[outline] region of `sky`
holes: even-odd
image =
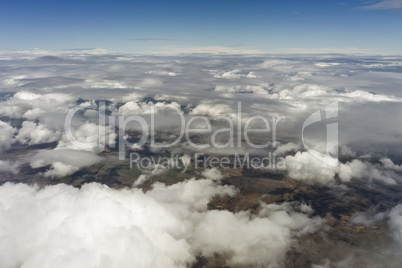
[[[2,1],[0,12],[0,49],[66,49],[101,48],[113,51],[136,53],[172,53],[211,52],[242,53],[289,52],[353,52],[387,54],[402,54],[402,32],[400,28],[402,24],[402,0],[369,1],[365,0],[337,1],[303,1],[295,0],[273,1],[221,1],[107,1],[103,0],[95,1],[42,1],[9,1]]]

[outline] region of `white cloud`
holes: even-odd
[[[61,149],[57,150],[42,150],[38,151],[35,155],[29,157],[28,160],[32,168],[37,168],[44,167],[50,165],[51,167],[44,174],[44,176],[49,177],[62,177],[73,174],[80,169],[86,167],[90,166],[99,162],[103,159],[102,158],[90,152],[67,149]]]
[[[85,86],[88,86],[92,88],[116,88],[120,89],[127,88],[127,86],[120,82],[103,80],[104,81],[96,81],[88,80],[86,81],[85,82]]]
[[[38,119],[42,115],[48,113],[48,111],[52,111],[53,113],[60,112],[66,112],[75,105],[72,97],[66,94],[58,93],[41,94],[37,94],[32,92],[24,91],[18,92],[12,97],[6,101],[1,103],[0,110],[0,115],[5,116],[12,118],[26,118],[30,120]]]
[[[160,108],[164,108],[171,109],[167,107],[174,107],[179,110],[181,109],[180,105],[176,102],[169,103],[169,104],[165,102],[156,102],[155,104],[151,102],[144,102],[128,101],[120,107],[119,108],[117,112],[118,115],[122,115],[126,116],[142,114],[151,114],[152,109],[152,105],[155,109],[155,113],[160,113],[163,109]]]
[[[6,161],[0,160],[0,173],[8,173],[17,174],[19,171],[19,164],[21,163],[15,162],[13,163],[9,161]]]
[[[363,162],[357,159],[348,162],[340,165],[339,176],[342,180],[348,181],[352,178],[364,178],[369,181],[373,179],[388,185],[396,185],[398,181],[401,181],[401,176],[397,175],[394,171],[385,165],[381,166],[372,164],[367,162]]]
[[[113,126],[100,126],[94,123],[87,122],[80,124],[76,127],[71,125],[71,131],[73,136],[78,143],[76,144],[74,140],[70,141],[65,134],[59,142],[56,148],[61,149],[86,150],[96,152],[100,152],[104,150],[104,146],[109,145],[114,145],[117,135],[114,130]]]
[[[381,159],[380,160],[380,161],[383,165],[385,168],[397,171],[402,171],[402,165],[395,165],[391,159],[387,158],[383,158]]]
[[[166,71],[159,70],[157,71],[149,71],[145,73],[151,74],[165,76],[173,76],[173,77],[178,75],[178,74],[174,72]]]
[[[139,189],[114,190],[99,184],[88,184],[78,189],[62,184],[46,187],[40,190],[36,187],[20,184],[7,183],[0,187],[0,267],[8,268],[18,266],[29,267],[134,267],[186,267],[195,260],[196,253],[209,256],[216,252],[228,256],[228,265],[243,265],[275,267],[283,262],[287,251],[295,238],[318,230],[323,222],[320,218],[309,219],[308,215],[301,212],[295,212],[288,204],[278,205],[264,205],[261,214],[252,216],[247,211],[236,213],[225,211],[207,211],[207,204],[214,195],[234,195],[233,187],[215,185],[211,180],[191,180],[169,186],[155,183],[152,190],[144,193]]]
[[[236,114],[234,110],[229,106],[225,104],[221,103],[215,103],[211,101],[203,101],[195,107],[190,113],[192,115],[200,115],[209,116],[213,117],[222,115],[224,116],[228,116],[232,118],[236,118]]]
[[[345,99],[343,100],[347,101],[351,101],[358,102],[362,101],[381,102],[401,102],[402,100],[402,99],[391,95],[390,96],[382,94],[375,94],[368,92],[360,90],[356,90],[351,92],[345,93],[340,95],[344,97],[349,98],[349,100]]]
[[[335,182],[333,180],[337,172],[337,167],[333,167],[329,165],[324,162],[317,159],[307,152],[298,152],[293,156],[286,156],[286,168],[290,177],[297,180],[302,180],[311,183],[331,184]],[[333,158],[330,156],[326,156],[330,162]]]
[[[5,150],[9,149],[14,141],[14,134],[16,130],[8,123],[4,122],[0,120],[0,134],[1,132],[0,139],[0,153],[4,150]]]
[[[144,95],[144,94],[137,92],[133,92],[123,97],[122,100],[124,102],[129,102],[131,101],[138,102],[143,99]]]
[[[340,65],[340,63],[332,62],[317,62],[313,64],[315,65],[315,66],[323,68],[328,67],[336,66]]]
[[[402,245],[402,205],[400,204],[396,206],[390,211],[389,215],[389,225],[392,233],[392,237],[401,245]]]
[[[296,213],[287,206],[287,204],[279,205],[272,204],[270,205],[264,205],[258,217],[250,217],[247,212],[241,212],[234,214],[227,211],[212,211],[208,212],[203,220],[196,229],[194,236],[196,248],[199,248],[205,255],[210,256],[216,252],[220,252],[225,249],[234,255],[228,265],[248,265],[252,264],[256,266],[267,267],[281,267],[284,259],[286,250],[292,242],[292,237],[314,232],[321,226],[322,220],[318,218],[310,219],[304,214],[300,213]]]
[[[53,130],[47,129],[45,125],[41,124],[37,124],[33,122],[28,121],[24,121],[21,128],[19,130],[15,140],[23,144],[33,145],[36,144],[48,143],[58,141],[61,137],[62,133],[58,130]]]
[[[133,184],[134,187],[142,185],[144,182],[148,180],[149,176],[145,175],[146,174],[141,174]]]
[[[202,172],[202,175],[206,178],[211,180],[218,181],[222,179],[223,177],[221,172],[216,168],[211,168],[213,169],[208,169]]]
[[[212,70],[206,70],[210,73],[216,78],[232,79],[247,78],[257,78],[257,76],[253,73],[255,72],[245,72],[245,73],[238,69],[237,69],[230,71]]]
[[[274,152],[277,155],[284,155],[285,153],[292,152],[297,152],[301,148],[301,144],[297,143],[298,144],[294,143],[290,142],[290,143],[283,144],[279,144],[276,148]]]
[[[328,155],[324,156],[325,162],[316,158],[307,152],[298,152],[293,156],[290,155],[286,156],[286,168],[290,177],[297,180],[301,180],[308,183],[333,184],[335,176],[338,175],[342,181],[347,182],[354,178],[363,178],[367,180],[367,182],[374,180],[390,185],[396,185],[397,181],[401,181],[401,177],[387,167],[384,170],[384,167],[379,165],[375,165],[355,159],[349,162],[344,163],[339,163],[339,165],[334,167],[325,163],[337,160]]]

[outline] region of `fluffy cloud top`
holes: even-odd
[[[2,103],[0,107],[0,115],[9,117],[14,118],[26,118],[32,120],[39,118],[40,116],[49,111],[56,112],[66,112],[74,103],[72,97],[66,94],[58,93],[38,94],[26,91],[21,91],[16,93],[13,97]]]
[[[9,161],[6,161],[0,160],[0,173],[8,173],[17,174],[19,170],[19,163],[13,163]]]
[[[64,135],[57,145],[57,149],[87,150],[88,151],[99,152],[104,150],[104,145],[114,145],[117,135],[114,130],[113,126],[100,126],[94,123],[85,122],[77,126],[71,125],[71,131],[72,135],[71,140]]]
[[[290,155],[286,157],[286,168],[290,177],[297,180],[302,180],[308,183],[333,184],[336,174],[342,181],[347,182],[354,178],[364,178],[368,181],[373,180],[373,179],[388,185],[393,185],[397,184],[397,181],[401,181],[401,176],[396,173],[395,170],[399,170],[400,166],[394,165],[390,159],[382,159],[382,165],[377,165],[362,161],[358,159],[353,160],[344,164],[340,162],[337,166],[333,166],[326,164],[330,161],[338,161],[335,159],[328,155],[324,156],[323,161],[313,156],[307,152],[297,152],[294,156]]]
[[[45,125],[41,124],[37,124],[33,122],[29,121],[24,121],[20,130],[19,128],[18,134],[15,138],[15,140],[23,144],[33,145],[36,144],[48,143],[60,140],[62,134],[60,131],[47,129]]]
[[[402,205],[400,204],[399,204],[392,209],[389,214],[389,224],[392,232],[392,236],[401,246],[402,244]]]
[[[91,152],[74,150],[68,149],[60,149],[56,150],[42,150],[38,152],[34,155],[29,158],[30,166],[33,168],[37,168],[44,167],[49,165],[52,167],[43,174],[47,177],[61,177],[73,174],[75,172],[84,167],[90,166],[101,161],[103,159],[96,155]]]
[[[191,180],[168,187],[157,183],[153,189],[144,194],[140,189],[122,190],[114,190],[100,184],[88,184],[79,189],[64,185],[48,186],[42,189],[21,184],[16,185],[8,183],[0,187],[0,266],[6,268],[20,266],[29,267],[117,267],[186,267],[195,260],[196,255],[210,256],[214,253],[221,253],[228,256],[228,264],[237,265],[259,265],[274,267],[282,263],[292,240],[297,236],[316,231],[323,222],[318,218],[310,219],[307,214],[296,212],[287,205],[265,205],[260,214],[252,217],[248,212],[233,213],[226,211],[207,211],[207,204],[214,195],[234,195],[234,189],[227,186],[218,186],[209,180]]]
[[[12,143],[14,142],[14,135],[15,129],[9,124],[0,120],[0,152],[1,152],[10,148]]]

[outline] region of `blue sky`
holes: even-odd
[[[321,52],[350,51],[395,54],[402,54],[402,0],[366,1],[362,0],[340,1],[218,1],[92,1],[8,1],[1,2],[0,15],[0,49],[30,49],[34,48],[49,49],[103,48],[114,51],[141,53],[212,52],[214,51],[243,52],[287,51],[292,52],[304,51]]]

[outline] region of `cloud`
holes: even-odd
[[[363,178],[368,182],[375,180],[384,184],[391,185],[396,185],[397,183],[402,181],[402,177],[394,171],[399,170],[399,166],[395,165],[390,161],[382,160],[382,165],[377,164],[373,164],[356,159],[345,163],[339,163],[339,165],[334,167],[327,164],[327,162],[336,161],[336,159],[327,154],[324,158],[325,162],[322,161],[316,158],[307,152],[297,152],[294,156],[290,155],[286,156],[286,168],[290,177],[297,180],[301,180],[311,184],[317,183],[327,185],[335,184],[335,176],[337,176],[344,182],[348,182],[354,178]]]
[[[247,78],[257,78],[257,76],[252,72],[248,72],[244,73],[240,70],[237,69],[230,71],[210,70],[208,71],[216,78],[232,79]]]
[[[158,100],[155,133],[157,143],[167,143],[178,137],[180,121],[174,122],[175,112],[165,106],[170,102],[184,113],[188,123],[189,116],[202,115],[212,117],[220,115],[229,116],[236,124],[238,103],[241,102],[242,124],[251,116],[262,115],[272,124],[272,117],[287,116],[277,124],[277,143],[271,143],[271,135],[266,136],[269,146],[278,155],[287,156],[287,175],[280,172],[276,176],[288,176],[305,183],[329,185],[346,183],[338,187],[347,196],[352,185],[374,182],[376,188],[386,183],[385,189],[396,189],[402,181],[400,154],[401,122],[400,57],[336,55],[267,55],[234,57],[202,55],[164,57],[115,54],[91,51],[0,51],[0,57],[7,67],[0,74],[0,105],[1,155],[0,170],[4,178],[24,179],[31,175],[32,168],[49,178],[68,176],[79,170],[97,163],[103,159],[97,155],[110,138],[114,142],[117,128],[109,127],[99,136],[97,103],[103,100],[113,102],[119,109],[106,116],[139,115],[149,120],[150,101]],[[11,257],[0,261],[13,263],[0,266],[79,266],[75,261],[86,267],[95,266],[101,267],[148,266],[187,266],[199,255],[210,256],[216,252],[226,259],[228,265],[271,266],[281,263],[288,249],[296,244],[295,239],[318,228],[308,209],[304,211],[296,204],[261,205],[260,212],[207,211],[208,204],[215,194],[236,195],[236,188],[218,186],[210,180],[218,180],[223,176],[217,169],[196,172],[208,180],[191,180],[170,186],[155,184],[145,193],[135,190],[116,191],[97,185],[86,186],[80,190],[65,186],[53,186],[40,190],[33,187],[3,190],[0,208],[0,234],[5,234],[0,241],[0,256]],[[300,149],[302,123],[314,112],[334,101],[339,101],[339,134],[341,162],[338,167],[330,167]],[[78,104],[82,109],[73,116],[72,131],[77,140],[87,142],[105,140],[100,148],[78,148],[62,136],[66,111]],[[266,154],[267,150],[251,150],[243,139],[241,145],[223,149],[209,148],[203,152],[209,156],[247,153],[258,155]],[[14,161],[28,146],[53,141],[58,142],[56,150],[34,151],[30,147],[26,160],[31,168]],[[227,53],[256,53],[265,51],[244,47],[200,47],[198,52]],[[196,150],[183,140],[176,147],[165,150],[150,148],[151,154],[188,154]],[[325,124],[330,122],[323,120],[312,132],[325,138]],[[225,120],[211,120],[213,131],[227,127]],[[207,135],[191,135],[195,142],[208,143],[211,137]],[[368,214],[355,220],[369,225],[374,219]],[[18,202],[18,194],[24,195],[19,204],[8,205],[12,199],[7,193],[12,194]],[[146,182],[149,175],[143,174],[134,183],[134,187]],[[229,134],[221,132],[216,138],[224,145]],[[138,253],[133,260],[124,248]],[[374,157],[364,158],[358,156],[368,153]],[[141,153],[148,154],[147,143]],[[108,152],[104,154],[113,158],[115,152]],[[201,125],[199,120],[190,126]],[[21,141],[14,149],[14,141]],[[235,142],[239,132],[235,131]],[[270,145],[280,143],[276,148]]]
[[[395,165],[391,159],[387,158],[383,158],[381,159],[380,160],[380,161],[383,165],[385,168],[397,171],[402,171],[402,165]]]
[[[387,213],[383,212],[375,213],[376,212],[372,212],[368,211],[370,212],[363,212],[353,215],[352,219],[352,223],[357,224],[362,224],[369,227],[380,222],[381,221],[387,216]]]
[[[38,94],[28,91],[21,91],[14,94],[14,96],[7,100],[1,103],[0,110],[0,115],[5,116],[12,118],[26,118],[30,120],[34,120],[39,118],[41,116],[48,113],[48,111],[52,111],[53,113],[60,112],[67,112],[69,108],[73,107],[74,103],[72,97],[66,94],[58,93]]]
[[[263,54],[267,53],[267,51],[262,49],[254,48],[250,47],[250,48],[245,47],[229,46],[194,46],[192,47],[168,47],[170,48],[165,50],[167,51],[162,51],[162,53],[186,54],[200,53],[205,54],[223,54],[221,55],[228,54]]]
[[[285,153],[292,152],[298,152],[301,147],[301,144],[297,143],[299,144],[291,143],[292,142],[284,144],[279,144],[276,148],[274,153],[277,155],[284,155]]]
[[[155,103],[149,102],[144,102],[128,101],[120,107],[119,108],[117,112],[118,115],[122,115],[126,116],[140,114],[151,114],[151,108],[154,107],[156,113],[159,113],[163,111],[163,108],[170,109],[174,109],[168,107],[173,107],[180,110],[181,109],[180,105],[176,102],[174,102],[168,103],[164,101],[160,101]]]
[[[158,70],[160,71],[150,71],[145,73],[156,75],[167,76],[172,76],[170,77],[174,76],[173,77],[178,75],[178,74],[174,72],[166,71]]]
[[[66,135],[63,135],[56,148],[61,149],[84,150],[96,152],[100,152],[104,150],[104,146],[111,145],[115,145],[117,135],[114,130],[113,126],[100,126],[94,123],[86,122],[76,125],[71,125],[71,131],[73,136],[75,140],[69,140]]]
[[[0,160],[0,173],[8,173],[17,174],[19,171],[19,162],[14,162]]]
[[[322,68],[328,67],[337,66],[341,63],[331,62],[317,62],[313,64],[316,64],[314,65]]]
[[[322,161],[317,159],[307,152],[298,152],[293,156],[286,156],[286,168],[290,177],[297,180],[302,180],[309,183],[334,184],[334,178],[337,172],[337,168],[330,166]],[[333,159],[331,156],[327,156],[329,162]]]
[[[402,205],[400,204],[396,206],[390,211],[389,215],[389,224],[392,234],[393,239],[395,239],[401,246],[402,244]]]
[[[364,178],[369,181],[374,180],[390,185],[395,185],[399,182],[401,182],[401,176],[394,172],[393,168],[391,168],[385,164],[381,165],[376,165],[358,160],[359,159],[355,159],[350,162],[340,165],[339,176],[342,180],[347,181],[353,178]]]
[[[132,39],[127,39],[128,41],[132,41],[149,42],[194,42],[198,40],[177,39],[170,39],[152,38],[130,38]]]
[[[146,174],[141,174],[133,184],[134,187],[142,185],[144,182],[148,180],[149,176],[145,175]]]
[[[250,215],[247,211],[236,213],[225,211],[207,211],[207,204],[214,195],[234,195],[234,188],[227,186],[220,186],[209,180],[191,180],[169,186],[155,183],[152,190],[144,193],[139,189],[114,190],[102,185],[93,183],[85,185],[78,189],[62,184],[45,187],[41,189],[35,186],[6,183],[0,187],[0,266],[6,268],[18,266],[31,267],[146,267],[187,267],[195,261],[197,255],[210,256],[217,252],[226,256],[228,265],[243,265],[275,267],[282,263],[293,240],[300,236],[317,231],[324,222],[319,218],[311,218],[299,209],[295,211],[297,204],[263,205],[260,215]]]
[[[228,116],[232,118],[236,118],[236,114],[234,110],[229,106],[223,103],[215,103],[209,100],[204,100],[206,101],[203,101],[194,108],[190,113],[192,115],[201,115],[214,117],[217,116]]]
[[[218,181],[222,179],[223,177],[221,172],[216,168],[211,168],[213,169],[209,169],[202,172],[202,175],[206,178],[211,180]]]
[[[11,148],[11,146],[14,141],[14,134],[16,130],[8,123],[4,122],[0,120],[0,134],[1,132],[0,139],[0,153],[4,150]]]
[[[50,166],[50,169],[46,170],[43,175],[46,177],[62,177],[70,175],[74,173],[82,168],[87,167],[102,161],[102,158],[90,152],[67,149],[60,149],[56,150],[41,150],[32,156],[28,157],[28,160],[32,168],[39,168],[43,167]]]
[[[24,121],[21,128],[19,130],[15,140],[23,144],[34,145],[36,144],[49,143],[57,141],[61,138],[62,134],[60,130],[52,130],[48,129],[42,124],[37,124],[33,122],[29,121]]]
[[[358,9],[369,10],[381,10],[398,9],[402,9],[402,1],[400,0],[383,0],[373,4],[361,7]]]
[[[241,212],[233,214],[227,211],[209,211],[203,220],[197,227],[193,236],[195,247],[202,251],[204,255],[210,256],[225,249],[234,255],[228,263],[233,266],[240,265],[251,265],[265,267],[282,267],[287,249],[292,242],[292,237],[312,233],[318,230],[323,222],[320,218],[310,219],[304,214],[295,212],[289,209],[286,203],[282,205],[264,205],[259,217],[251,217],[245,212]]]
[[[263,95],[267,95],[268,94],[266,88],[268,87],[260,86],[253,86],[249,85],[243,86],[230,86],[222,85],[218,85],[215,87],[215,91],[217,92],[234,93],[254,93]]]

